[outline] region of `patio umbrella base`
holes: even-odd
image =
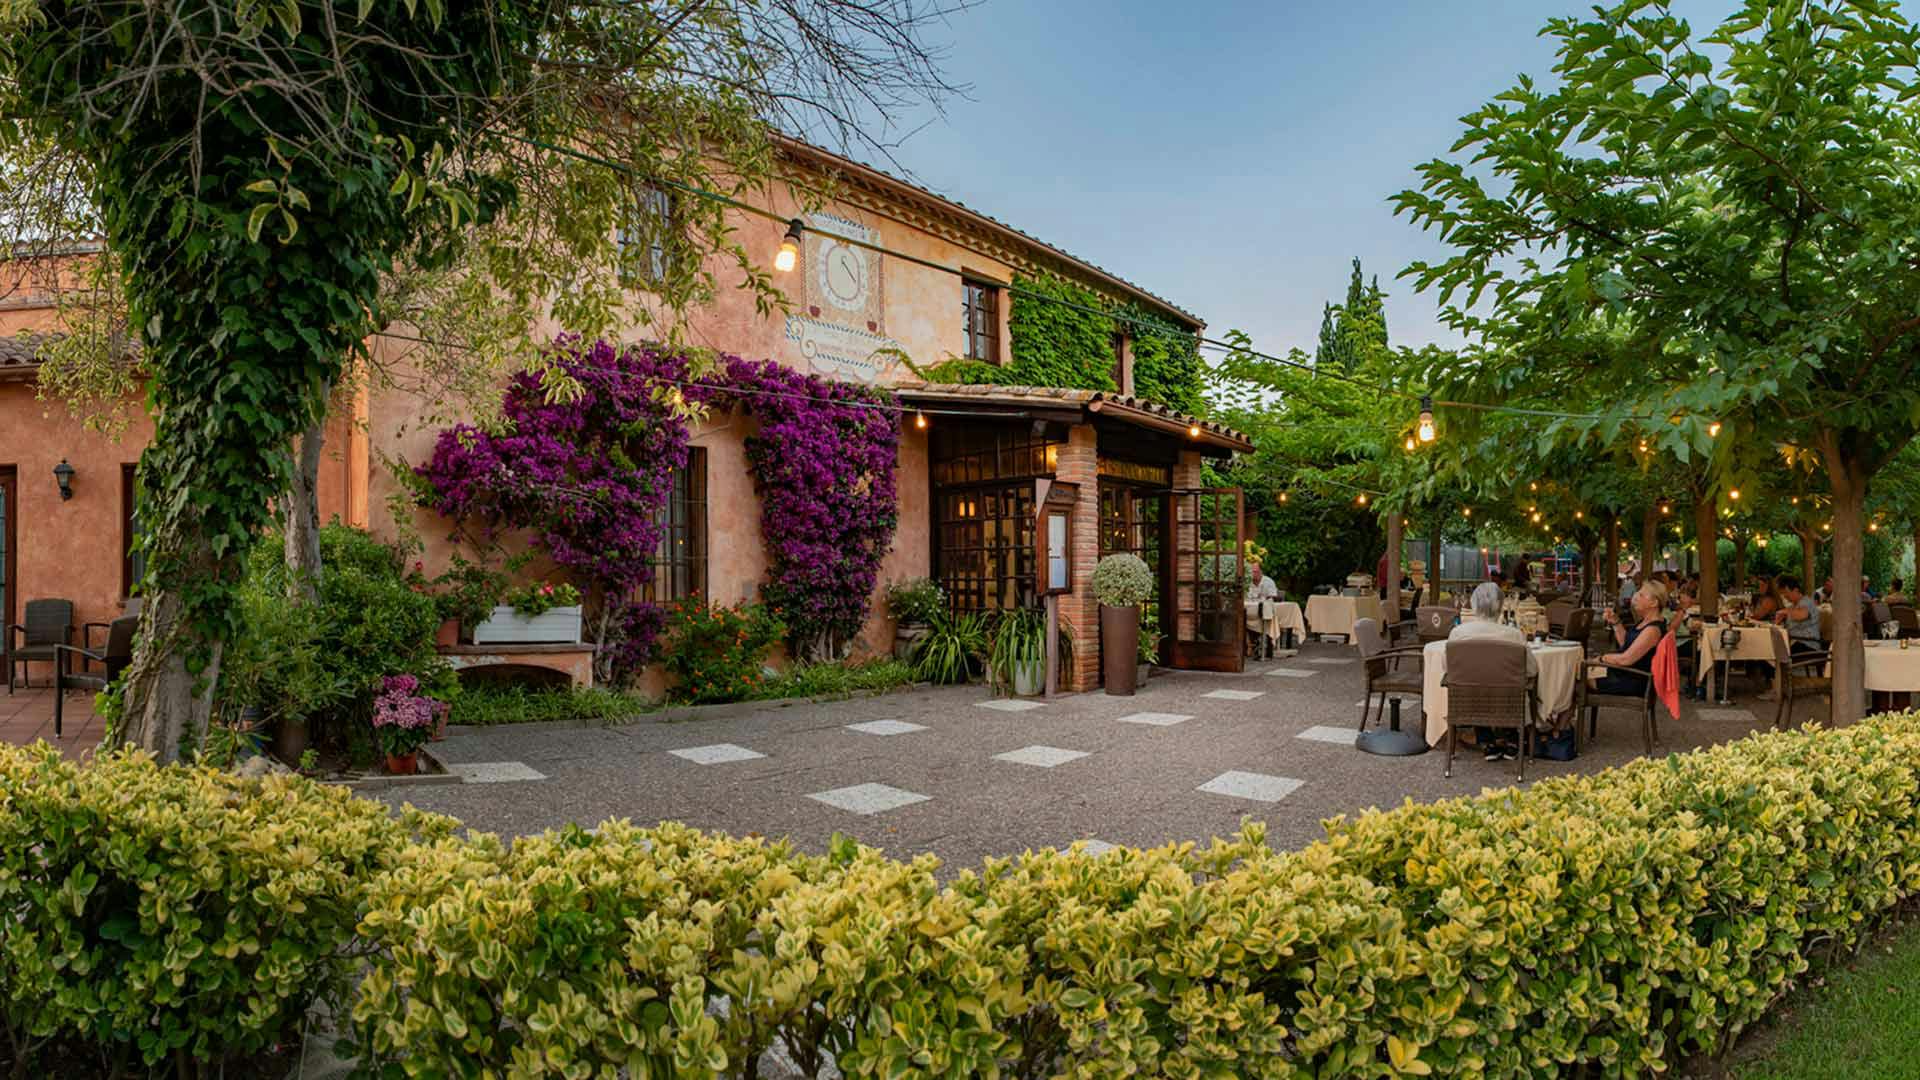
[[[1360,751],[1380,756],[1415,756],[1428,752],[1429,748],[1421,737],[1411,732],[1394,730],[1361,733],[1356,739],[1355,745]]]

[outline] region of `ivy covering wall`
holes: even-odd
[[[1195,415],[1205,410],[1201,390],[1202,367],[1195,338],[1180,326],[1138,305],[1115,305],[1093,291],[1054,275],[1017,274],[1009,292],[1009,359],[1003,366],[955,358],[926,368],[923,373],[930,381],[964,384],[1048,386],[1113,392],[1114,342],[1117,331],[1126,330],[1133,342],[1135,395]]]

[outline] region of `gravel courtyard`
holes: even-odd
[[[742,835],[789,836],[804,849],[820,851],[837,830],[900,857],[931,851],[951,865],[1078,841],[1148,846],[1229,833],[1246,817],[1265,820],[1274,844],[1293,847],[1320,837],[1322,819],[1371,807],[1469,794],[1513,783],[1514,763],[1488,763],[1463,749],[1451,780],[1443,779],[1443,753],[1407,758],[1373,757],[1352,748],[1364,682],[1355,650],[1339,643],[1309,643],[1296,658],[1253,664],[1241,676],[1186,672],[1158,675],[1131,698],[1089,692],[1043,702],[994,699],[980,686],[921,691],[829,704],[774,707],[738,718],[600,728],[502,727],[452,734],[432,751],[469,782],[380,792],[380,797],[454,815],[476,829],[514,835],[622,817],[647,825],[665,819]],[[1766,724],[1773,706],[1718,708],[1688,701],[1684,720],[1662,725],[1660,754],[1733,739]],[[1637,720],[1625,712],[1602,713],[1599,735],[1577,763],[1530,762],[1529,781],[1626,762],[1641,749]],[[1419,700],[1406,700],[1403,724],[1419,729]],[[1735,688],[1750,700],[1753,687],[1740,679]]]

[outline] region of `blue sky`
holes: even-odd
[[[1343,297],[1350,258],[1357,255],[1388,291],[1389,330],[1396,345],[1453,341],[1432,299],[1393,279],[1410,261],[1440,252],[1437,241],[1391,211],[1389,196],[1416,182],[1415,165],[1447,150],[1460,131],[1459,119],[1528,71],[1544,78],[1552,65],[1552,44],[1536,34],[1551,15],[1589,10],[1581,0],[1190,0],[989,0],[951,19],[946,70],[973,90],[894,152],[916,181],[1063,247],[1203,316],[1215,336],[1237,326],[1268,351],[1314,347],[1323,303]],[[1725,10],[1732,4],[1702,2],[1683,6]]]

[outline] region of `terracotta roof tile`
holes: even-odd
[[[1189,427],[1196,426],[1219,443],[1240,451],[1252,451],[1252,441],[1247,435],[1224,425],[1192,416],[1147,399],[1110,392],[1081,389],[988,384],[950,384],[912,380],[897,384],[890,389],[907,399],[929,402],[943,400],[983,404],[1055,403],[1081,407],[1096,413],[1102,404],[1110,404],[1122,410],[1155,417]]]

